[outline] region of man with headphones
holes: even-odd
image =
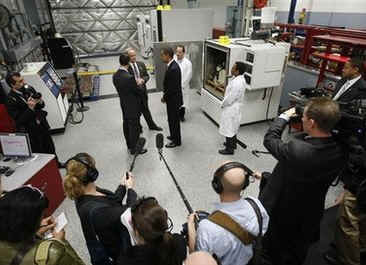
[[[268,214],[260,202],[256,199],[252,198],[242,199],[241,194],[249,184],[249,177],[253,172],[240,162],[226,162],[216,170],[212,182],[212,186],[214,190],[219,196],[220,202],[216,204],[214,212],[206,219],[200,221],[197,231],[195,225],[195,214],[191,214],[188,218],[188,243],[191,252],[195,251],[206,251],[217,256],[221,261],[223,265],[239,265],[247,264],[253,256],[252,243],[251,239],[246,242],[233,231],[212,217],[218,214],[224,216],[224,223],[231,223],[235,230],[248,235],[252,239],[258,236],[260,229],[255,209],[249,201],[252,201],[258,206],[263,221],[262,230],[263,235],[266,231],[268,226],[269,220]]]

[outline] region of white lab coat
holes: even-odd
[[[239,75],[230,81],[227,86],[225,92],[224,98],[221,104],[222,111],[221,115],[219,131],[220,134],[226,137],[232,137],[236,135],[239,129],[241,120],[241,110],[243,98],[247,84],[246,83],[243,75]]]
[[[190,83],[192,76],[192,64],[190,60],[185,57],[181,60],[178,60],[176,56],[175,55],[175,59],[179,66],[180,66],[182,77],[181,83],[182,87],[184,107],[187,109],[189,105],[189,97],[190,87]]]

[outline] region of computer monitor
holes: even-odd
[[[32,153],[28,134],[22,133],[0,133],[0,142],[2,153],[5,157],[22,157],[26,158],[32,156]]]

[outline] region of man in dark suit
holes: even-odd
[[[361,74],[363,67],[363,63],[362,59],[354,56],[351,60],[346,63],[343,69],[342,74],[342,79],[337,82],[336,87],[333,93],[333,100],[341,102],[349,102],[355,100],[362,99],[366,99],[366,83]]]
[[[259,198],[270,216],[269,228],[264,238],[264,246],[275,265],[299,265],[303,264],[310,246],[320,238],[320,222],[323,215],[326,194],[329,187],[336,178],[345,164],[345,155],[342,149],[332,136],[331,131],[340,119],[340,113],[338,104],[332,100],[325,98],[314,98],[309,101],[305,108],[302,120],[304,132],[287,142],[282,141],[281,136],[291,116],[295,114],[294,108],[287,111],[274,121],[264,138],[264,145],[278,161],[264,189],[260,194]]]
[[[169,124],[170,136],[167,138],[172,141],[165,146],[168,148],[173,148],[181,145],[180,119],[179,110],[183,103],[183,100],[181,84],[181,71],[179,66],[173,58],[175,53],[171,47],[161,49],[161,58],[163,62],[167,64],[167,70],[165,74],[163,86],[163,96],[161,101],[167,105],[168,123]]]
[[[142,96],[142,91],[137,88],[137,84],[134,76],[129,73],[128,69],[130,60],[127,54],[121,54],[119,58],[120,65],[120,69],[113,75],[113,83],[118,93],[123,116],[123,127],[124,135],[126,142],[128,148],[131,154],[135,154],[136,150],[135,151],[136,146],[139,136],[140,132],[139,123],[139,119],[141,114]],[[140,154],[146,153],[148,149],[142,149]]]
[[[147,124],[150,130],[161,131],[163,131],[161,127],[157,126],[152,117],[148,104],[148,96],[147,91],[146,84],[150,78],[145,65],[144,63],[136,60],[137,58],[135,50],[131,49],[128,49],[128,55],[130,59],[130,66],[129,70],[130,74],[134,76],[138,86],[138,88],[142,90],[142,105],[141,112],[144,117]],[[142,131],[142,127],[140,123],[140,127]]]
[[[43,110],[45,104],[40,94],[38,96],[35,89],[25,84],[23,77],[17,72],[11,72],[6,77],[6,81],[11,89],[7,97],[6,106],[9,114],[15,122],[16,130],[18,132],[27,133],[29,136],[32,152],[37,153],[55,154],[59,167],[64,167],[64,163],[59,162],[55,150],[55,146],[49,131],[50,127],[46,118],[47,112]]]

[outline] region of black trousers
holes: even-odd
[[[274,222],[270,221],[268,229],[263,239],[263,245],[264,251],[273,265],[301,265],[305,262],[309,249],[314,242],[305,241],[304,238],[297,236],[296,233],[292,235],[284,234],[284,228],[279,226]]]
[[[137,118],[135,119],[125,119],[123,122],[123,129],[124,135],[128,149],[133,150],[135,149],[139,136],[140,132],[139,123],[139,119]]]
[[[148,102],[148,98],[147,94],[143,96],[142,104],[141,108],[141,112],[147,124],[150,129],[158,126],[156,124],[153,120],[151,113],[149,109]]]
[[[172,138],[172,140],[175,144],[180,145],[181,143],[181,139],[180,122],[180,118],[179,111],[180,105],[173,101],[171,102],[167,101],[166,103],[167,107],[168,120],[170,135]]]
[[[226,149],[231,151],[235,151],[233,150],[236,149],[237,145],[237,139],[235,134],[233,137],[226,137]]]

